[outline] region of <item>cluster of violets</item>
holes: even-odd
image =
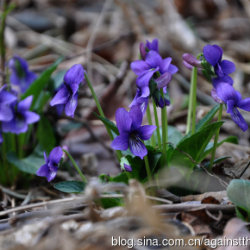
[[[152,125],[142,125],[143,117],[148,104],[149,98],[152,97],[156,104],[158,106],[162,108],[165,106],[170,104],[167,94],[167,86],[172,78],[172,75],[178,71],[177,67],[171,64],[172,59],[169,57],[164,59],[159,55],[158,46],[158,40],[156,39],[151,43],[147,41],[145,45],[141,43],[140,48],[141,56],[142,60],[135,61],[131,64],[131,68],[138,77],[136,81],[137,89],[136,95],[130,106],[130,110],[128,111],[123,108],[119,108],[116,112],[115,118],[119,134],[112,142],[111,147],[115,150],[120,150],[124,151],[129,148],[132,153],[142,159],[148,153],[143,141],[150,139],[156,127]],[[69,69],[65,75],[63,84],[53,98],[50,103],[51,106],[56,106],[60,114],[63,110],[67,116],[73,117],[77,104],[78,91],[80,83],[84,81],[84,77],[85,71],[81,65],[77,64]],[[36,174],[39,176],[45,176],[49,182],[54,179],[59,166],[62,155],[62,150],[57,147],[52,150],[48,158],[45,153],[45,158],[46,164],[40,167]],[[125,164],[124,168],[128,171],[131,171],[131,167]],[[159,90],[163,89],[163,93],[164,94]]]
[[[206,45],[203,49],[203,53],[196,59],[193,55],[189,54],[183,54],[183,63],[188,69],[192,69],[193,67],[197,67],[199,73],[209,77],[212,81],[213,89],[212,87],[211,94],[212,98],[218,103],[223,103],[227,106],[227,111],[231,116],[232,120],[244,131],[248,130],[248,125],[247,123],[239,111],[238,108],[246,111],[250,111],[250,98],[243,99],[240,93],[233,86],[233,79],[228,75],[234,72],[236,68],[234,63],[228,60],[222,60],[223,52],[222,48],[217,45]],[[210,68],[205,65],[209,64]]]
[[[143,113],[144,113],[147,107],[148,103],[150,97],[152,97],[156,105],[162,108],[169,105],[170,101],[167,92],[167,87],[172,78],[172,75],[178,71],[178,68],[171,63],[172,59],[171,57],[164,58],[164,59],[160,56],[158,46],[158,40],[154,39],[151,43],[147,40],[146,44],[140,43],[140,52],[141,60],[137,60],[131,63],[131,68],[137,76],[136,83],[137,88],[136,95],[130,106],[131,107],[136,106],[140,106]]]
[[[19,96],[25,93],[30,86],[37,78],[36,74],[29,70],[27,62],[22,58],[18,56],[15,56],[9,60],[8,67],[10,74],[10,85],[5,85],[0,88],[0,144],[3,143],[3,138],[2,133],[7,133],[20,134],[28,131],[28,126],[39,121],[40,117],[38,114],[29,110],[32,103],[33,97],[29,96],[24,99],[20,100]],[[73,117],[77,105],[78,91],[80,83],[84,81],[84,74],[85,72],[81,64],[75,64],[66,73],[64,77],[64,81],[54,97],[49,104],[52,106],[56,106],[58,113],[60,114],[64,111],[67,116]],[[55,147],[50,153],[48,159],[44,151],[44,156],[46,164],[42,166],[37,172],[37,175],[46,177],[49,182],[54,179],[63,155],[62,147]]]
[[[167,87],[173,76],[179,69],[171,63],[172,59],[171,57],[163,58],[160,56],[158,46],[158,40],[154,39],[151,43],[147,40],[146,44],[140,43],[140,52],[141,60],[137,60],[131,63],[131,68],[136,75],[137,75],[136,84],[137,89],[135,97],[130,105],[130,111],[128,112],[123,108],[119,108],[116,112],[116,123],[120,134],[112,141],[111,147],[115,150],[126,150],[129,148],[134,155],[143,159],[148,153],[143,141],[145,140],[149,140],[156,128],[156,126],[150,125],[146,125],[142,126],[143,115],[144,115],[151,97],[158,107],[162,108],[170,104],[167,92]]]
[[[85,84],[85,76],[84,78],[85,71],[81,64],[75,64],[68,70],[64,76],[64,80],[61,86],[53,98],[50,103],[51,106],[56,106],[59,115],[64,111],[66,116],[73,117],[77,106],[78,94],[79,87],[81,83]],[[63,156],[63,150],[60,146],[56,147],[50,152],[49,157],[46,156],[46,152],[44,152],[45,164],[41,166],[38,170],[36,174],[42,177],[46,177],[48,182],[52,181],[55,178]]]
[[[111,143],[111,147],[115,150],[120,150],[124,151],[130,149],[133,155],[137,156],[143,159],[148,153],[144,141],[149,140],[156,129],[156,126],[150,125],[142,125],[143,117],[151,98],[157,107],[163,108],[170,105],[167,87],[171,80],[173,75],[178,71],[177,67],[171,63],[172,57],[162,58],[159,53],[158,40],[154,38],[153,42],[140,43],[140,59],[131,63],[131,68],[137,76],[136,83],[137,91],[128,111],[123,108],[118,108],[115,115],[116,123],[119,133]],[[217,45],[208,45],[203,48],[203,53],[196,58],[190,54],[183,54],[183,64],[189,69],[196,67],[199,73],[211,79],[213,87],[211,93],[214,100],[219,103],[224,103],[227,107],[227,111],[231,116],[233,120],[244,132],[249,127],[237,108],[250,111],[250,98],[242,99],[241,94],[233,88],[233,79],[229,75],[235,71],[235,64],[227,60],[222,60],[223,50]],[[10,89],[7,90],[7,86],[3,86],[0,90],[0,120],[1,124],[0,137],[0,142],[4,141],[2,140],[1,132],[9,132],[17,134],[26,132],[29,124],[37,122],[40,118],[36,113],[29,111],[32,101],[32,95],[23,100],[19,101],[17,92]],[[86,73],[81,64],[75,64],[65,74],[63,83],[49,104],[56,107],[59,114],[64,111],[66,116],[73,117],[77,106],[78,92],[81,83],[86,84],[85,75]],[[36,78],[36,76],[33,72],[29,71],[27,61],[15,55],[9,62],[9,68],[11,71],[10,82],[18,87],[20,92],[24,93]],[[63,156],[63,150],[60,146],[53,148],[48,157],[44,152],[45,164],[41,166],[37,172],[37,175],[46,177],[48,181],[52,181],[55,177]],[[127,171],[132,171],[131,166],[124,164],[123,168]]]
[[[33,72],[29,71],[27,62],[23,59],[15,55],[9,62],[9,68],[11,72],[10,79],[11,85],[9,86],[5,85],[0,88],[0,145],[3,141],[2,132],[7,133],[9,132],[15,134],[25,133],[28,129],[28,125],[36,122],[40,119],[39,115],[34,112],[29,111],[32,103],[32,96],[28,96],[28,97],[22,100],[18,100],[18,96],[26,91],[30,84],[36,79],[36,75]],[[18,87],[17,90],[12,88],[13,85]]]

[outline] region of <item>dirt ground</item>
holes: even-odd
[[[90,181],[83,195],[66,195],[54,190],[50,184],[38,177],[32,178],[29,189],[17,186],[9,188],[0,187],[0,249],[58,249],[62,250],[105,249],[213,249],[213,242],[207,242],[203,239],[243,238],[250,240],[250,234],[245,223],[236,218],[234,205],[230,202],[225,191],[228,184],[234,178],[250,179],[249,161],[249,131],[243,132],[236,126],[224,109],[223,116],[224,124],[221,130],[220,140],[232,134],[238,137],[239,144],[226,143],[217,150],[217,157],[231,156],[222,163],[218,164],[212,173],[197,175],[197,179],[206,181],[209,185],[190,195],[177,195],[163,188],[152,195],[145,194],[145,187],[133,180],[127,185],[119,183],[100,184],[97,180],[97,176],[102,173],[113,175],[118,174],[121,170],[112,150],[104,126],[92,115],[96,108],[89,89],[85,87],[80,89],[79,102],[75,118],[59,117],[55,119],[53,111],[49,107],[46,114],[54,125],[61,145],[67,145],[69,149]],[[7,59],[15,53],[25,58],[34,72],[39,73],[58,58],[63,56],[63,61],[57,70],[64,70],[77,63],[83,65],[92,81],[105,113],[109,119],[114,120],[115,110],[119,107],[128,107],[136,92],[135,75],[130,68],[130,63],[138,58],[139,43],[158,38],[162,57],[171,56],[175,65],[179,67],[179,74],[174,77],[169,86],[172,103],[168,110],[169,123],[184,133],[187,113],[186,101],[189,90],[190,72],[182,65],[182,54],[186,52],[197,55],[206,44],[218,44],[223,48],[225,58],[232,60],[236,65],[237,70],[233,75],[235,86],[245,97],[250,97],[250,2],[246,0],[188,0],[157,0],[153,1],[145,0],[92,0],[16,0],[16,8],[7,18],[6,33]],[[200,120],[214,104],[210,94],[211,86],[204,77],[199,76],[197,98],[199,105],[197,116]],[[124,206],[104,209],[99,201],[108,197],[124,200]],[[62,170],[58,172],[58,180],[78,179],[74,174]],[[219,246],[219,250],[248,249],[250,242],[245,246]],[[162,178],[166,184],[176,174],[165,172]],[[250,114],[245,112],[244,117],[250,125]],[[133,245],[139,238],[144,244]],[[182,246],[178,246],[176,239],[181,239]],[[168,245],[161,245],[163,238]],[[191,244],[195,238],[199,244]],[[176,242],[171,245],[171,240]]]

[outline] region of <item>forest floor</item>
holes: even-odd
[[[212,173],[204,172],[194,177],[200,182],[195,193],[175,194],[163,188],[150,195],[145,192],[146,187],[133,179],[128,185],[117,183],[102,184],[96,180],[99,174],[117,175],[121,170],[113,152],[104,126],[92,114],[96,109],[90,91],[84,87],[80,91],[76,118],[70,119],[66,117],[55,119],[49,109],[47,113],[54,125],[61,145],[67,145],[73,155],[90,181],[83,194],[65,195],[56,190],[43,179],[36,177],[31,180],[29,188],[17,186],[9,188],[0,186],[0,249],[42,249],[78,250],[89,249],[123,249],[132,248],[131,242],[141,239],[143,244],[134,245],[132,249],[212,249],[215,243],[204,239],[219,239],[224,237],[238,239],[244,237],[250,241],[250,234],[245,223],[236,217],[235,208],[227,197],[226,188],[231,179],[250,179],[249,159],[250,147],[250,131],[243,132],[236,126],[224,109],[223,116],[224,123],[220,135],[221,139],[231,135],[238,136],[239,144],[224,143],[217,151],[217,157],[231,156],[215,167]],[[190,73],[182,64],[182,54],[186,52],[197,55],[206,43],[217,44],[224,48],[224,56],[235,62],[237,70],[233,76],[236,88],[247,98],[250,93],[250,3],[246,0],[217,1],[213,0],[168,1],[98,0],[61,1],[55,0],[26,0],[17,2],[16,8],[7,18],[6,35],[7,59],[16,53],[28,60],[31,70],[39,73],[61,56],[65,57],[57,70],[64,70],[77,63],[83,65],[93,83],[105,113],[109,119],[114,120],[115,110],[119,107],[128,107],[132,100],[136,90],[135,83],[136,76],[130,68],[130,63],[138,57],[139,43],[156,38],[160,40],[160,51],[163,57],[172,56],[174,64],[179,67],[179,74],[174,77],[169,86],[172,102],[168,110],[169,123],[183,133],[185,132]],[[199,105],[196,118],[201,120],[214,104],[210,94],[212,85],[199,75],[197,98]],[[124,206],[105,209],[100,205],[100,199],[108,198],[122,198]],[[62,169],[57,176],[58,180],[78,179]],[[166,184],[174,178],[179,182],[177,173],[169,171],[162,178]],[[248,246],[221,246],[217,249],[248,249]],[[246,111],[243,116],[250,125],[250,115]],[[169,240],[169,247],[160,245],[163,239]],[[190,239],[197,239],[197,244],[190,244]],[[184,246],[177,246],[180,238]],[[176,241],[171,247],[171,239]],[[119,190],[119,195],[112,193]],[[190,188],[182,186],[182,190]]]

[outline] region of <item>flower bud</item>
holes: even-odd
[[[197,67],[201,67],[201,61],[195,58],[192,54],[186,53],[184,53],[182,57],[184,61],[190,65],[199,68]]]
[[[132,167],[130,165],[124,164],[124,166],[123,166],[125,171],[130,172],[132,172]]]

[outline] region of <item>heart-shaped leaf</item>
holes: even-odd
[[[238,207],[244,210],[249,214],[250,214],[250,201],[249,197],[250,189],[250,180],[236,179],[231,181],[227,188],[227,194],[230,200]]]
[[[171,152],[171,156],[169,156],[171,166],[186,166],[192,168],[193,168],[195,164],[201,162],[203,159],[204,152],[207,146],[214,135],[218,129],[222,126],[223,122],[215,122],[204,127],[197,132],[196,132],[192,135],[185,136],[177,145],[175,149]]]
[[[59,182],[54,184],[54,188],[62,192],[69,193],[79,193],[83,191],[85,187],[85,183],[84,183],[80,181],[62,181],[64,182]]]
[[[218,103],[217,105],[216,105],[201,119],[196,126],[196,131],[199,131],[200,130],[209,124],[209,123],[213,118],[218,111],[220,106]]]
[[[8,161],[20,170],[24,172],[32,174],[36,174],[37,170],[43,165],[45,164],[45,160],[44,160],[43,156],[37,155],[39,154],[34,153],[27,157],[22,159],[20,159],[12,152],[11,152],[7,154],[7,157]]]

